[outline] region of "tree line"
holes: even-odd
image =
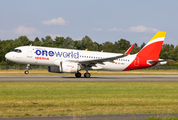
[[[125,52],[131,45],[129,41],[124,39],[121,39],[117,41],[113,42],[107,41],[103,43],[100,44],[96,42],[93,42],[93,41],[90,37],[86,36],[84,37],[80,40],[73,40],[73,39],[69,37],[63,38],[65,37],[58,37],[56,36],[53,40],[50,35],[43,38],[41,38],[41,40],[37,37],[32,41],[27,38],[27,36],[20,36],[20,37],[14,40],[0,40],[0,65],[21,65],[16,63],[11,62],[7,63],[5,58],[5,54],[8,52],[12,51],[15,48],[21,46],[29,46],[27,45],[40,46],[50,47],[61,48],[74,49],[83,50],[87,49],[90,51],[99,51],[115,53],[125,53]],[[160,54],[160,58],[163,59],[167,59],[178,60],[178,46],[176,46],[168,44],[163,44],[163,46]],[[144,43],[139,46],[136,42],[135,45],[131,52],[131,54],[134,54],[140,51],[145,45],[145,43]],[[178,66],[177,62],[171,62],[167,65],[174,65]]]

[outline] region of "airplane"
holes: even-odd
[[[131,46],[124,54],[116,53],[103,52],[102,50],[101,52],[82,50],[69,49],[57,48],[48,47],[32,46],[21,46],[16,48],[12,51],[7,53],[5,56],[6,59],[10,61],[23,64],[27,64],[27,68],[24,74],[28,74],[29,72],[28,70],[30,65],[37,65],[48,66],[48,70],[49,72],[60,73],[75,73],[75,77],[80,78],[81,76],[80,70],[85,70],[86,72],[84,75],[85,78],[90,78],[91,76],[88,70],[95,70],[116,71],[124,71],[133,70],[151,67],[159,65],[162,65],[167,64],[167,60],[159,59],[159,55],[166,35],[166,32],[158,31],[155,35],[138,53],[134,54],[131,55],[130,53],[134,45]]]

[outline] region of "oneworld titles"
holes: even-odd
[[[41,50],[37,50],[36,49],[35,54],[39,56],[41,55],[44,56],[48,56],[53,57],[54,56],[58,57],[71,58],[79,59],[79,52],[72,52],[74,51],[67,52],[53,51]]]

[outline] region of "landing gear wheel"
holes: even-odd
[[[29,74],[29,71],[27,70],[23,73],[28,74]]]
[[[85,73],[84,76],[86,78],[90,78],[91,74],[90,76],[90,73]]]
[[[81,77],[81,73],[77,73],[75,74],[76,78],[80,78]]]
[[[29,71],[28,70],[30,66],[30,64],[27,64],[26,71],[23,73],[28,74],[29,74]]]

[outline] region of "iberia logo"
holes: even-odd
[[[71,65],[67,65],[67,67],[71,67],[73,68],[75,67]]]
[[[49,58],[43,57],[35,57],[35,59],[44,60],[49,60]]]

